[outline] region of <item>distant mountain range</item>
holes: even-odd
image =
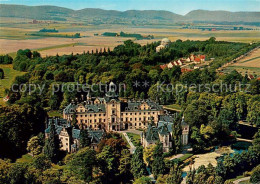
[[[139,10],[130,10],[122,12],[121,11],[87,8],[80,10],[74,10],[66,8],[54,6],[32,6],[16,5],[0,4],[0,17],[12,17],[33,19],[40,20],[73,21],[84,21],[97,24],[107,23],[124,24],[166,24],[180,22],[178,23],[185,22],[260,22],[260,12],[239,12],[217,11],[196,10],[192,11],[185,15],[179,15],[168,11],[146,10],[143,11]]]

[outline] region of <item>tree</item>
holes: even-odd
[[[11,165],[10,160],[4,160],[0,159],[0,183],[7,183],[11,182],[9,180],[8,173],[10,169]]]
[[[154,176],[156,179],[159,174],[164,174],[165,170],[165,165],[163,155],[163,147],[162,143],[158,143],[155,148],[155,149],[153,153],[153,159],[154,159],[152,163],[152,171],[154,175]]]
[[[182,170],[180,166],[178,165],[180,164],[174,164],[174,166],[170,169],[170,173],[168,178],[167,179],[167,184],[180,184],[182,181]]]
[[[71,125],[74,127],[78,124],[76,112],[73,112],[72,117]]]
[[[33,166],[37,169],[38,169],[42,172],[45,170],[49,169],[51,167],[51,163],[49,159],[47,158],[46,157],[44,154],[39,154],[41,155],[36,156],[33,161]]]
[[[147,174],[146,168],[143,160],[143,150],[142,146],[138,146],[135,151],[132,157],[131,162],[131,171],[134,177],[135,178],[139,178]]]
[[[9,171],[8,176],[10,178],[10,182],[11,184],[15,184],[26,183],[25,172],[26,174],[26,166],[24,164],[16,163],[11,166]]]
[[[0,79],[4,79],[4,72],[2,68],[0,68]]]
[[[53,121],[52,120],[50,124],[49,127],[50,125],[50,130],[49,137],[46,139],[44,149],[44,153],[48,159],[49,158],[52,162],[56,162],[58,157],[59,151],[59,142],[60,142],[58,137],[56,133],[55,126]]]
[[[193,184],[195,179],[196,170],[194,168],[193,171],[190,167],[190,171],[187,173],[186,182],[188,184]]]
[[[177,154],[178,153],[182,150],[182,146],[181,139],[182,134],[181,119],[179,118],[173,122],[172,135],[172,150],[173,154]]]
[[[96,158],[95,151],[89,148],[84,148],[80,150],[74,155],[73,156],[71,160],[68,164],[68,170],[69,170],[77,177],[82,180],[83,180],[88,183],[92,181],[93,179],[93,170],[97,163]]]
[[[80,144],[82,148],[85,147],[89,146],[91,143],[91,141],[88,133],[88,129],[82,129],[80,133]]]
[[[31,156],[39,155],[42,151],[42,144],[41,146],[40,141],[38,137],[36,136],[33,137],[28,141],[27,146],[27,151],[33,155]]]
[[[133,184],[152,184],[151,178],[144,176],[142,176],[142,177],[135,180]]]
[[[260,181],[260,165],[259,165],[253,169],[252,174],[250,178],[250,182],[255,183],[259,183]]]
[[[131,167],[131,155],[129,151],[130,150],[124,149],[121,152],[121,157],[119,161],[120,161],[119,169],[121,181],[124,183],[125,183],[131,179],[132,177],[130,173]]]
[[[147,146],[144,150],[143,157],[144,155],[143,159],[146,165],[146,166],[150,167],[152,165],[153,159],[153,153],[156,147],[156,145],[151,145]]]

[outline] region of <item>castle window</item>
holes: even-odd
[[[105,118],[104,121],[105,122],[106,122]]]
[[[87,115],[84,116],[87,117]]]
[[[137,120],[135,117],[135,122]]]
[[[144,111],[144,116],[146,114]]]
[[[132,115],[132,113],[129,114]]]
[[[96,117],[96,114],[94,114],[94,117]]]
[[[139,115],[141,115],[141,112],[139,112]]]
[[[132,121],[132,118],[130,118],[130,121]]]
[[[141,118],[139,118],[139,121],[141,121]]]
[[[123,121],[123,118],[121,118],[121,121]]]
[[[125,114],[128,115],[128,113]]]

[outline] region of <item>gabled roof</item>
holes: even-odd
[[[80,137],[80,130],[78,129],[73,128],[72,131],[72,137],[75,139],[79,139]]]
[[[158,129],[156,127],[149,125],[147,131],[145,135],[145,137],[147,141],[155,141],[159,140],[158,131]]]
[[[91,139],[91,143],[99,143],[101,140],[104,134],[104,131],[102,130],[88,130],[89,138]]]

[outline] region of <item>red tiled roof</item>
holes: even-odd
[[[181,68],[181,71],[182,73],[187,72],[191,72],[192,70],[193,69]]]
[[[197,58],[196,56],[195,61],[200,62],[201,60],[198,56]]]
[[[205,55],[200,55],[200,59],[205,59]]]
[[[160,67],[163,71],[166,67],[167,69],[167,64],[163,64],[165,65],[160,65]]]

